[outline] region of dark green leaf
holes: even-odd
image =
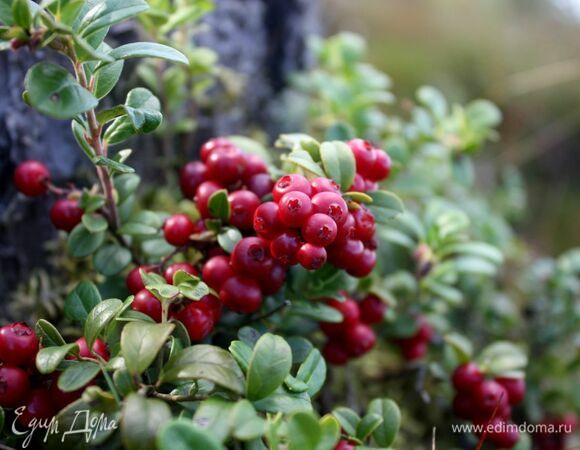
[[[31,27],[32,23],[32,13],[30,9],[29,2],[28,0],[13,0],[12,7],[12,16],[15,24],[27,30]]]
[[[96,213],[85,213],[82,217],[82,222],[86,229],[91,233],[96,233],[104,231],[108,228],[108,223],[106,219],[103,215]]]
[[[387,223],[398,215],[404,212],[404,207],[402,201],[394,194],[390,192],[380,190],[378,191],[369,192],[368,194],[372,199],[372,203],[368,207],[375,217],[375,220],[379,223]]]
[[[162,429],[157,438],[157,442],[159,450],[225,450],[225,447],[221,445],[218,441],[209,434],[201,430],[192,423],[185,420],[173,420]]]
[[[124,446],[128,450],[157,450],[156,438],[163,426],[171,420],[171,411],[168,405],[161,400],[141,397],[143,396],[134,393],[129,395],[125,401],[123,409],[123,419],[121,425],[121,434]]]
[[[349,408],[343,407],[339,407],[332,410],[332,415],[337,419],[340,424],[342,428],[348,435],[352,436],[356,436],[356,430],[361,419],[354,411]]]
[[[106,65],[95,74],[95,81],[94,94],[96,98],[101,99],[111,92],[117,83],[123,70],[124,65],[124,61],[120,60]]]
[[[230,414],[235,404],[220,397],[211,397],[201,403],[193,418],[193,422],[201,429],[212,435],[218,442],[224,442],[228,437],[230,433],[229,420]]]
[[[252,355],[253,349],[246,342],[236,340],[231,342],[229,349],[230,352],[244,372],[247,372]]]
[[[94,341],[111,320],[123,309],[123,301],[116,299],[108,299],[97,304],[88,315],[84,327],[84,334],[87,342],[87,346],[91,348]]]
[[[73,229],[68,238],[68,243],[69,253],[74,257],[80,258],[88,256],[96,251],[104,241],[105,237],[105,232],[91,233],[83,224],[79,224]]]
[[[79,361],[66,368],[58,378],[58,385],[59,389],[65,392],[71,392],[80,389],[90,382],[99,373],[100,369],[98,364],[88,361]]]
[[[128,370],[133,374],[137,375],[142,373],[150,366],[172,332],[175,326],[171,323],[151,324],[139,322],[130,322],[123,329],[120,342],[122,355],[123,355]]]
[[[373,413],[368,413],[359,423],[356,430],[356,436],[359,440],[363,442],[367,440],[370,435],[383,423],[383,416]]]
[[[43,319],[39,319],[35,327],[35,331],[39,338],[42,345],[46,347],[53,346],[61,346],[67,344],[63,338],[55,327],[49,322]]]
[[[321,302],[311,301],[308,300],[304,301],[294,301],[290,309],[291,313],[312,319],[325,322],[337,323],[342,322],[343,318],[341,313],[336,309],[329,306]]]
[[[369,403],[368,412],[370,414],[375,414],[382,417],[383,421],[378,428],[375,429],[373,433],[373,438],[378,445],[382,447],[389,447],[393,442],[399,429],[401,417],[399,408],[396,403],[389,399],[374,399]]]
[[[105,276],[109,276],[117,274],[123,270],[131,261],[132,257],[129,250],[116,244],[111,244],[101,247],[95,254],[93,260],[96,270]]]
[[[326,363],[319,350],[314,348],[306,359],[301,365],[296,376],[300,380],[304,382],[308,385],[308,394],[312,397],[317,394],[324,384],[326,376]]]
[[[54,372],[69,353],[74,353],[78,352],[78,345],[74,343],[61,346],[57,346],[42,348],[39,350],[36,356],[36,367],[41,374],[48,374]]]
[[[83,325],[91,310],[101,301],[101,296],[96,286],[91,281],[81,281],[70,294],[66,297],[64,307],[64,313],[69,320],[79,321]]]
[[[85,153],[89,159],[93,160],[95,155],[94,150],[89,144],[86,137],[88,133],[86,129],[80,124],[76,121],[72,121],[71,124],[73,135],[77,143]],[[86,212],[91,212],[95,210],[89,211],[85,209]]]
[[[221,219],[225,221],[229,220],[231,211],[227,193],[227,189],[220,189],[212,194],[209,199],[208,206],[210,213],[212,217]]]
[[[135,192],[138,187],[140,183],[140,177],[135,174],[123,174],[115,177],[114,182],[115,188],[117,191],[119,198],[119,203],[123,203],[130,196]]]

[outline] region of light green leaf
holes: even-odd
[[[141,395],[133,393],[128,396],[124,403],[121,426],[121,435],[124,447],[128,450],[157,450],[156,439],[162,427],[171,420],[172,416],[169,406],[161,400],[142,397]],[[160,446],[162,449],[167,447]],[[172,447],[175,449],[180,447]]]
[[[401,199],[391,192],[381,190],[370,192],[368,194],[372,199],[372,203],[368,205],[368,207],[375,217],[375,220],[379,223],[387,223],[400,214],[404,212],[404,207]]]
[[[201,430],[192,423],[185,420],[173,420],[164,427],[158,435],[157,440],[159,450],[225,450],[225,447],[218,442],[209,434]]]
[[[48,374],[54,372],[69,353],[78,353],[78,345],[74,343],[62,345],[63,346],[41,348],[36,355],[36,367],[41,374]]]
[[[317,394],[324,384],[326,377],[326,363],[319,350],[314,347],[306,359],[301,365],[297,373],[296,378],[308,384],[308,394],[312,397]]]
[[[189,65],[189,62],[186,56],[174,48],[164,45],[152,42],[136,42],[123,45],[112,50],[108,55],[116,60],[123,60],[131,58],[158,58],[181,64]]]
[[[123,329],[120,342],[121,350],[127,369],[133,374],[138,375],[145,371],[151,364],[159,352],[174,329],[174,325],[170,323],[151,324],[140,322],[130,322]]]
[[[356,164],[353,152],[348,145],[340,141],[333,141],[331,142],[323,142],[320,148],[320,154],[322,163],[326,174],[340,185],[343,190],[348,189],[353,183],[356,172]]]
[[[374,399],[369,403],[368,412],[370,414],[375,414],[383,418],[383,420],[379,427],[373,431],[373,438],[378,445],[382,447],[388,447],[393,443],[400,426],[401,417],[399,408],[395,402],[389,399]]]

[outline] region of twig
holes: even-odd
[[[260,315],[249,319],[242,324],[242,326],[258,321],[266,319],[280,311],[290,306],[291,306],[291,302],[288,298],[282,302],[282,303],[271,310]]]

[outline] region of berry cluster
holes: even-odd
[[[380,149],[376,148],[368,141],[360,139],[352,139],[348,144],[354,155],[356,163],[356,174],[352,185],[349,189],[350,191],[365,192],[373,191],[378,189],[378,182],[388,178],[391,171],[392,162],[387,153]]]
[[[417,330],[412,336],[404,338],[399,338],[394,340],[395,345],[399,347],[404,358],[408,361],[413,361],[421,358],[425,356],[428,349],[428,345],[433,339],[434,332],[431,326],[422,315],[416,318]]]
[[[360,303],[353,299],[348,297],[343,302],[332,299],[327,300],[326,304],[341,312],[343,319],[341,323],[334,323],[322,322],[320,328],[328,338],[328,340],[323,350],[324,358],[333,365],[344,365],[352,358],[360,357],[372,349],[376,342],[376,336],[370,325],[382,323],[387,306],[382,300],[373,294],[368,294]]]
[[[472,421],[476,424],[489,427],[491,431],[486,434],[486,438],[498,448],[511,448],[519,441],[519,434],[516,430],[500,426],[511,422],[511,406],[518,404],[523,400],[526,388],[524,380],[519,378],[497,377],[493,379],[486,379],[476,363],[468,362],[457,367],[452,376],[452,382],[456,392],[453,402],[453,410],[458,417]]]
[[[80,397],[84,388],[71,392],[64,392],[58,388],[56,374],[49,376],[43,376],[36,371],[35,361],[39,348],[39,340],[35,332],[24,323],[12,323],[0,328],[0,406],[6,408],[27,407],[18,414],[18,422],[23,426],[27,427],[32,419],[48,419],[52,417],[63,408]],[[93,358],[95,353],[108,360],[109,356],[105,343],[97,338],[91,352],[88,347],[84,336],[76,341],[79,347],[79,357],[86,358]]]

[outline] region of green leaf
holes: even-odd
[[[220,232],[217,239],[220,246],[226,252],[231,254],[235,245],[242,239],[242,234],[237,228],[233,227],[223,227]]]
[[[324,384],[326,376],[326,363],[319,350],[315,348],[313,348],[309,355],[301,365],[297,373],[296,378],[308,384],[308,394],[312,397],[317,394]]]
[[[107,54],[102,51],[101,48],[96,48],[92,46],[89,40],[85,39],[79,35],[73,34],[72,37],[74,41],[78,60],[83,62],[94,61],[110,62],[111,63],[115,61]]]
[[[263,399],[253,402],[254,406],[258,410],[275,414],[281,413],[286,414],[291,414],[300,411],[312,411],[312,406],[310,398],[307,392],[295,393],[287,392],[281,385],[274,393]]]
[[[159,352],[174,329],[174,325],[170,323],[152,324],[137,322],[130,322],[123,329],[120,342],[121,350],[127,368],[133,375],[138,375],[145,371],[151,364]]]
[[[96,270],[100,273],[106,276],[109,276],[117,274],[123,270],[131,261],[132,257],[131,252],[127,249],[116,244],[111,244],[101,247],[95,254],[93,260]]]
[[[470,361],[473,357],[473,346],[471,342],[464,336],[460,334],[456,333],[449,333],[444,336],[445,342],[453,349],[458,359],[461,363],[465,363]]]
[[[80,258],[88,256],[96,251],[104,241],[105,237],[105,233],[103,232],[92,233],[81,223],[74,228],[68,237],[68,243],[69,253],[74,257]]]
[[[229,425],[232,431],[234,438],[243,441],[250,441],[261,437],[265,432],[266,424],[264,420],[257,415],[256,411],[252,405],[248,400],[244,399],[236,403],[231,412],[229,419]]]
[[[120,227],[118,231],[120,234],[132,236],[148,236],[155,235],[158,231],[158,229],[142,223],[136,222],[127,222]]]
[[[76,121],[71,121],[71,128],[75,139],[77,143],[85,153],[89,159],[93,160],[94,156],[94,150],[89,144],[86,137],[88,133],[84,127]],[[95,209],[90,211],[84,208],[86,212],[91,212],[97,209]]]
[[[477,361],[484,372],[491,374],[499,374],[511,371],[522,369],[527,365],[528,359],[526,355],[520,347],[508,341],[501,341],[491,344],[483,349],[477,358]]]
[[[308,391],[309,386],[304,382],[293,376],[289,373],[284,380],[284,385],[289,391],[293,392],[300,393]]]
[[[375,414],[383,418],[383,423],[373,431],[373,438],[378,445],[382,447],[389,447],[394,441],[399,429],[401,418],[400,411],[396,403],[389,399],[374,399],[369,403],[368,412],[370,414]]]
[[[78,84],[74,77],[65,69],[55,64],[46,62],[41,62],[34,65],[27,73],[25,79],[25,86],[28,100],[33,107],[45,115],[59,119],[71,119],[82,113],[95,108],[98,104],[98,100],[87,90]]]
[[[65,392],[71,392],[79,389],[83,387],[96,377],[95,376],[101,371],[99,365],[90,361],[79,361],[66,368],[59,377],[57,383],[59,389]]]
[[[383,420],[382,416],[374,413],[369,413],[365,416],[364,416],[357,426],[356,432],[356,436],[359,440],[363,442],[382,424]]]
[[[91,348],[94,341],[111,320],[123,309],[123,301],[116,299],[108,299],[97,304],[88,315],[84,327],[84,335],[86,339],[88,348]]]
[[[86,229],[91,233],[98,233],[104,231],[108,228],[108,223],[105,217],[100,214],[96,213],[85,213],[82,217],[82,222]]]
[[[202,344],[186,348],[179,353],[176,357],[168,361],[161,374],[161,379],[165,382],[174,382],[180,380],[192,380],[203,379],[208,380],[222,387],[239,394],[244,393],[244,376],[236,362],[228,352],[218,347]]]
[[[133,393],[128,396],[124,403],[121,427],[121,435],[124,447],[128,450],[157,450],[156,438],[163,426],[172,419],[172,415],[169,406],[161,400],[141,397],[143,396]]]
[[[297,412],[290,417],[288,421],[288,432],[289,450],[316,450],[318,444],[321,438],[321,433],[319,423],[313,414],[305,412]]]
[[[89,313],[97,304],[101,302],[101,296],[96,286],[91,281],[81,281],[69,294],[65,299],[64,308],[65,315],[69,320],[78,321],[83,325]]]
[[[92,7],[82,18],[79,24],[79,30],[83,36],[87,36],[99,30],[132,17],[148,9],[147,3],[143,0],[104,0],[102,1],[93,2]]]
[[[341,428],[339,423],[337,419],[329,414],[321,418],[319,422],[320,426],[321,436],[320,442],[318,443],[317,450],[333,450],[335,446],[338,442],[340,438],[341,432]]]
[[[293,151],[285,157],[285,160],[299,167],[304,170],[313,174],[319,177],[325,177],[326,175],[324,171],[319,164],[315,162],[310,153],[304,150],[297,149]]]
[[[191,275],[185,272],[180,270],[174,276],[174,284],[176,284],[179,291],[183,296],[192,300],[199,300],[210,293],[209,286],[205,283],[201,281],[198,277],[191,277]],[[184,274],[192,278],[190,279],[186,278]]]
[[[108,55],[116,60],[123,60],[131,58],[158,58],[185,65],[189,65],[189,62],[186,56],[174,48],[164,45],[152,42],[136,42],[123,45],[112,50]]]
[[[281,385],[288,374],[289,374],[292,363],[292,353],[289,345],[283,338],[266,332],[257,342],[254,348],[247,375],[246,396],[251,400],[260,400],[270,395]]]
[[[355,436],[357,427],[361,419],[355,412],[348,408],[344,407],[339,407],[332,410],[332,415],[337,419],[340,424],[342,428],[347,434],[351,436]]]
[[[204,432],[190,422],[185,420],[174,420],[163,427],[157,438],[157,442],[159,450],[225,450],[225,447],[221,445],[218,441],[209,434]]]
[[[373,201],[371,197],[365,193],[353,191],[350,191],[343,194],[343,197],[348,200],[348,199],[361,203],[372,203],[372,200]]]
[[[211,397],[201,403],[193,418],[193,422],[201,429],[212,435],[218,442],[224,442],[228,437],[231,431],[231,427],[226,425],[229,422],[230,414],[234,406],[233,402],[224,399],[220,397]]]
[[[99,157],[93,159],[93,163],[98,166],[107,167],[111,172],[116,173],[122,173],[126,174],[135,172],[135,169],[127,165],[106,157],[102,156],[97,156]]]
[[[15,24],[27,30],[31,27],[32,23],[32,14],[30,9],[28,0],[14,0],[12,4],[12,16]]]
[[[48,374],[54,372],[69,353],[78,353],[78,345],[74,343],[62,345],[63,346],[41,348],[36,355],[36,367],[41,374]]]
[[[13,15],[12,10],[11,0],[0,0],[0,22],[4,23],[5,25],[10,26],[14,24],[14,19]]]
[[[253,350],[251,346],[246,343],[242,341],[235,340],[230,343],[229,350],[230,352],[244,372],[247,372],[252,354]]]
[[[117,83],[122,73],[125,61],[121,60],[106,65],[102,68],[94,75],[95,79],[94,86],[94,94],[97,99],[101,99],[111,92]]]
[[[67,344],[63,338],[55,327],[49,322],[43,319],[39,319],[35,327],[35,331],[39,338],[42,345],[46,347],[53,346],[61,346]]]
[[[321,161],[327,175],[340,185],[343,190],[348,189],[352,184],[354,180],[356,172],[356,164],[353,152],[348,145],[343,142],[336,141],[330,142],[323,142],[320,148]]]
[[[455,268],[458,272],[474,274],[476,275],[493,276],[497,273],[497,267],[492,263],[486,260],[475,257],[466,256],[462,256],[457,258],[453,260]]]
[[[208,204],[209,211],[212,217],[228,221],[230,217],[231,211],[227,191],[226,189],[220,189],[212,194],[209,199]]]
[[[320,302],[305,300],[307,301],[294,301],[290,309],[291,313],[297,315],[309,318],[314,320],[326,322],[337,323],[342,322],[343,318],[342,314],[338,310]]]
[[[372,199],[372,203],[368,207],[375,217],[375,220],[379,223],[387,223],[400,214],[404,212],[404,207],[401,199],[391,192],[380,190],[378,191],[369,192],[368,194]]]
[[[417,97],[420,103],[429,109],[434,116],[438,119],[443,119],[447,115],[448,111],[448,106],[447,102],[444,97],[440,91],[430,86],[422,86],[417,93]]]
[[[119,203],[122,203],[136,191],[140,183],[140,177],[135,174],[123,174],[115,177],[114,182],[115,188],[118,194],[119,199]]]

